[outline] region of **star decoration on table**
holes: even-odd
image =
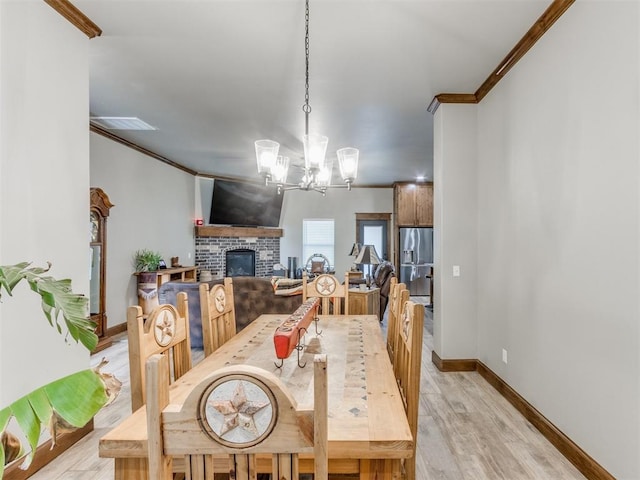
[[[318,278],[316,285],[316,289],[318,293],[324,296],[332,294],[336,288],[335,280],[329,276],[323,275]]]
[[[231,399],[210,401],[210,405],[221,414],[225,417],[218,435],[223,436],[228,432],[236,428],[241,428],[255,437],[257,437],[261,434],[256,427],[254,415],[270,404],[267,402],[257,402],[249,400],[246,395],[243,381],[237,381],[237,383]]]
[[[169,344],[175,335],[175,319],[166,311],[162,311],[156,319],[154,333],[154,337],[157,343],[162,346],[165,346]]]

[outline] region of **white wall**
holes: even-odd
[[[393,188],[352,188],[352,190],[342,189],[329,190],[324,198],[320,193],[295,190],[285,192],[281,217],[281,226],[284,230],[284,236],[281,240],[281,263],[286,266],[289,255],[298,258],[298,265],[303,265],[307,260],[302,258],[302,219],[325,218],[333,218],[335,222],[335,267],[336,275],[342,275],[350,269],[354,259],[348,255],[356,239],[356,213],[393,213]]]
[[[469,168],[477,170],[477,356],[619,480],[640,479],[640,302],[640,169],[640,103],[639,3],[628,1],[584,1],[575,3],[538,43],[478,106],[461,107],[477,109],[477,136],[446,118],[458,107],[446,104],[438,111],[439,123],[449,129],[443,139],[477,148],[477,166],[469,157]],[[456,299],[444,298],[442,324],[446,326],[448,309]],[[500,360],[503,347],[509,352],[507,365]],[[442,326],[442,343],[447,345],[449,332]]]
[[[136,284],[132,259],[135,251],[144,248],[159,251],[169,267],[171,257],[178,256],[182,266],[194,266],[194,255],[195,181],[193,176],[95,133],[90,134],[91,155],[90,186],[102,188],[115,206],[111,209],[107,224],[107,301],[106,310],[109,328],[126,322],[126,307],[137,303]]]
[[[89,95],[88,84],[88,38],[44,2],[2,1],[0,8],[0,265],[31,261],[38,266],[53,262],[51,274],[57,278],[71,278],[75,292],[88,294],[89,251],[88,246],[89,180],[89,143],[87,125]],[[39,297],[30,292],[27,285],[21,285],[13,298],[3,295],[0,305],[0,407],[53,380],[88,366],[88,353],[82,346],[65,344],[63,337],[50,327],[41,310]]]
[[[214,178],[196,177],[195,181],[196,189],[195,195],[196,201],[195,218],[201,218],[204,222],[204,224],[208,224],[210,217],[212,201]]]
[[[475,106],[463,105],[444,105],[439,110],[434,122],[434,268],[435,275],[434,288],[434,349],[441,358],[472,359],[477,358],[477,330],[476,301],[477,273],[476,269],[477,241],[476,202],[477,188],[475,135],[477,130]],[[460,276],[453,277],[453,266],[459,267]],[[458,141],[462,138],[468,141]]]

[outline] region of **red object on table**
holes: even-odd
[[[312,320],[316,317],[319,304],[319,299],[315,298],[310,298],[305,302],[280,325],[274,333],[274,345],[277,359],[283,359],[288,358],[306,331]]]

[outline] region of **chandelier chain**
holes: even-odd
[[[305,13],[305,102],[302,109],[305,114],[305,135],[308,135],[309,131],[309,114],[311,111],[311,107],[309,103],[309,0],[306,0]]]

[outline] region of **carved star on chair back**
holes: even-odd
[[[194,387],[181,406],[169,405],[169,387],[166,377],[168,366],[167,359],[159,355],[151,358],[147,364],[147,388],[149,392],[147,408],[149,471],[149,479],[171,480],[173,456],[185,457],[187,477],[193,480],[213,479],[216,473],[228,473],[230,478],[237,480],[255,479],[257,471],[256,454],[272,454],[272,478],[298,479],[298,454],[311,452],[314,457],[314,479],[324,480],[328,479],[327,434],[328,425],[327,402],[327,355],[317,355],[314,359],[314,408],[303,409],[299,407],[287,388],[278,377],[262,369],[247,365],[228,366],[214,372]],[[219,468],[213,458],[228,455],[230,461]]]
[[[341,314],[348,315],[348,311],[349,303],[348,299],[349,291],[348,274],[345,275],[344,283],[341,283],[336,276],[329,274],[321,274],[317,276],[310,282],[305,271],[303,273],[303,302],[312,296],[320,299],[320,313],[325,315],[332,314],[339,315]]]

